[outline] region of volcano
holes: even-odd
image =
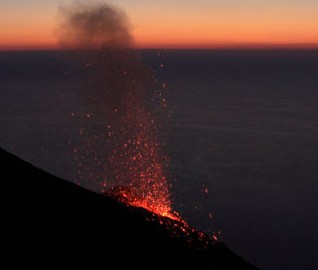
[[[11,265],[23,262],[24,266],[47,265],[55,264],[61,266],[65,265],[80,266],[86,264],[107,268],[113,265],[119,267],[137,267],[142,269],[154,267],[185,267],[192,265],[200,269],[257,269],[230,251],[223,243],[212,240],[208,236],[195,230],[185,230],[181,223],[175,220],[158,216],[144,209],[130,206],[111,197],[89,191],[50,174],[39,169],[0,148],[2,195],[5,205],[2,215],[5,237],[2,242],[5,249],[5,257]]]

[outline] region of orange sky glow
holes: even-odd
[[[291,8],[286,11],[284,8],[269,9],[241,9],[211,8],[190,10],[190,7],[178,10],[176,5],[171,6],[167,5],[163,8],[155,8],[132,6],[124,9],[130,18],[132,30],[137,48],[252,48],[280,47],[303,48],[318,48],[318,17],[314,9],[304,8]],[[0,17],[0,50],[39,49],[58,49],[58,44],[55,32],[57,23],[56,8],[40,7],[32,9],[15,8],[14,12],[3,12]]]

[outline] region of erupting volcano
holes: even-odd
[[[70,59],[78,65],[83,72],[82,88],[90,113],[90,118],[101,126],[94,139],[90,141],[84,149],[80,147],[82,154],[80,156],[86,159],[91,158],[101,165],[98,174],[99,182],[102,182],[103,192],[112,196],[127,204],[138,207],[142,207],[158,215],[176,220],[180,220],[179,216],[173,212],[168,180],[167,169],[168,157],[163,153],[158,112],[158,108],[166,108],[165,100],[159,90],[155,91],[154,80],[150,72],[143,64],[133,47],[133,39],[130,33],[128,20],[124,14],[118,9],[105,4],[96,3],[94,4],[79,4],[61,9],[61,24],[58,32],[62,46],[70,52]],[[90,167],[83,169],[83,162],[80,163],[81,171],[91,171]],[[93,154],[82,153],[85,151]]]
[[[159,215],[175,219],[176,217],[172,212],[169,188],[165,170],[167,159],[161,152],[159,135],[157,133],[155,122],[150,113],[140,106],[132,106],[124,119],[124,123],[121,128],[121,132],[119,136],[123,141],[114,149],[109,161],[112,166],[115,179],[117,183],[121,183],[120,186],[112,190],[112,194],[118,197],[121,201],[137,207],[142,207],[150,211]],[[127,178],[129,181],[127,186]]]

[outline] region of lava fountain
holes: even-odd
[[[71,60],[79,65],[83,75],[82,85],[90,113],[91,121],[95,120],[100,125],[100,134],[94,142],[89,144],[89,151],[94,153],[94,160],[104,167],[97,174],[105,192],[132,206],[142,207],[158,215],[180,221],[181,220],[177,213],[173,212],[168,180],[167,169],[168,158],[163,154],[159,118],[155,112],[157,107],[156,102],[165,108],[165,99],[155,95],[153,90],[152,75],[144,65],[133,47],[133,39],[130,33],[129,23],[124,13],[118,9],[103,3],[83,4],[77,4],[60,9],[60,26],[58,32],[62,47],[70,52]]]

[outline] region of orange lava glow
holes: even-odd
[[[160,141],[157,127],[158,123],[152,116],[150,112],[147,112],[137,100],[130,102],[128,111],[123,120],[122,127],[120,131],[120,138],[123,138],[115,148],[109,160],[113,170],[116,183],[123,183],[123,185],[112,190],[112,193],[121,201],[135,207],[141,207],[157,215],[179,221],[181,220],[177,213],[173,212],[168,180],[166,171],[167,167],[168,159],[162,152],[162,146]]]

